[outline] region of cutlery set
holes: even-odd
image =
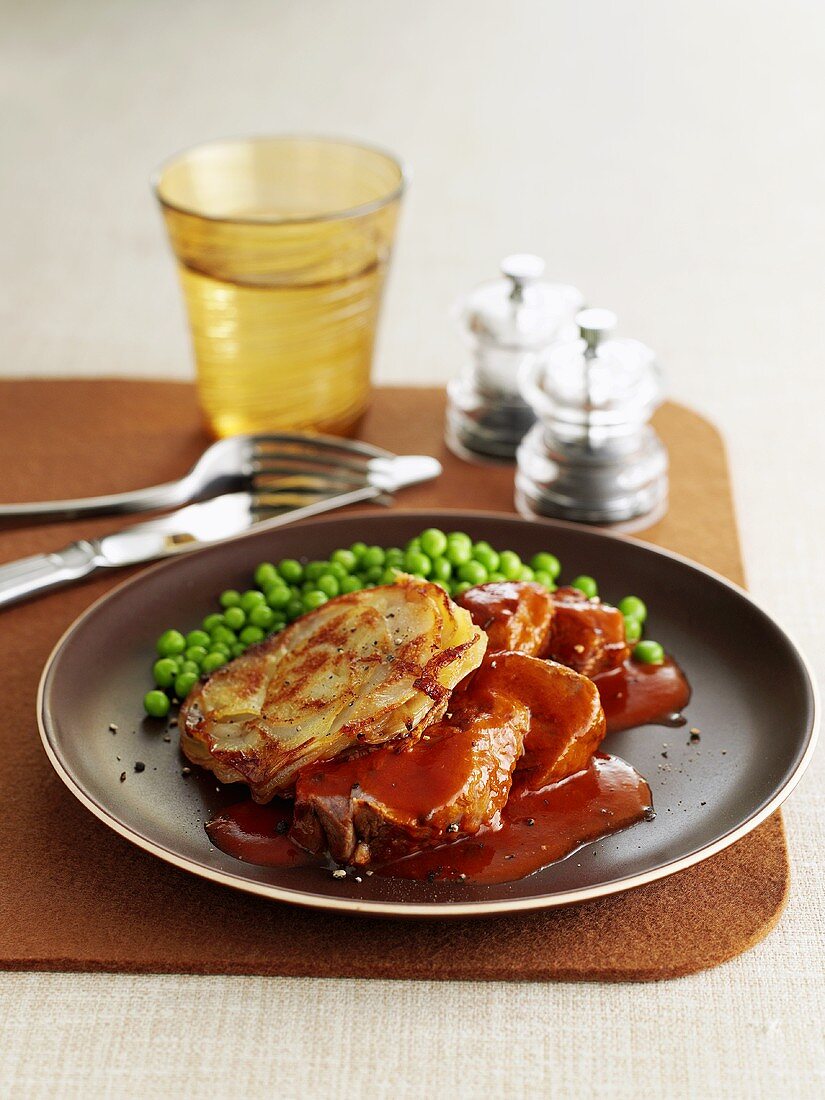
[[[178,510],[93,539],[82,539],[55,551],[0,565],[0,607],[83,578],[98,570],[124,566],[190,551],[255,530],[273,529],[358,502],[392,503],[392,494],[404,487],[436,478],[442,471],[437,459],[422,455],[397,455],[361,442],[316,435],[271,433],[230,437],[210,446],[185,477],[173,482],[119,494],[70,500],[0,505],[0,524],[72,519],[86,516],[138,514],[149,511]]]

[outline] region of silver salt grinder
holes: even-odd
[[[542,281],[545,265],[540,256],[516,253],[501,262],[502,278],[479,286],[457,302],[453,312],[471,353],[460,374],[449,383],[445,438],[450,449],[463,458],[487,460],[512,461],[521,440],[536,418],[519,390],[519,375],[526,365],[545,353],[550,344],[564,332],[575,332],[573,317],[584,301],[576,287]]]
[[[529,364],[522,376],[522,394],[538,419],[517,450],[516,506],[523,515],[553,517],[632,530],[652,524],[667,511],[668,465],[666,450],[649,420],[663,398],[661,373],[652,351],[638,340],[615,337],[616,315],[605,309],[586,309],[576,314],[577,337],[557,341],[545,357]]]

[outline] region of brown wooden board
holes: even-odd
[[[42,666],[59,635],[86,606],[128,574],[124,571],[0,612],[0,636],[7,679],[0,731],[0,966],[14,969],[268,974],[449,979],[546,980],[648,980],[678,976],[719,964],[760,941],[777,922],[787,896],[790,870],[779,812],[737,844],[702,864],[632,892],[567,909],[473,921],[415,922],[348,917],[299,910],[251,897],[196,879],[131,846],[81,807],[53,773],[41,747],[35,720],[35,693]],[[107,381],[16,381],[0,383],[0,496],[6,501],[113,492],[182,475],[206,444],[191,387],[172,383]],[[671,456],[672,494],[669,514],[640,537],[687,555],[741,583],[743,575],[723,445],[715,429],[697,414],[670,403],[656,417]],[[446,468],[440,481],[404,492],[404,508],[454,507],[496,511],[512,511],[512,469],[472,466],[452,457],[442,446],[443,394],[439,389],[378,389],[360,434],[393,450],[437,453]],[[0,531],[0,562],[46,550],[117,525],[107,519]]]

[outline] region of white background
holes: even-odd
[[[5,375],[110,374],[190,377],[189,351],[174,272],[147,182],[152,168],[172,151],[211,137],[264,132],[314,132],[363,138],[395,149],[413,167],[376,360],[380,380],[441,382],[455,370],[461,350],[446,313],[454,296],[493,274],[500,256],[519,249],[542,253],[552,276],[579,284],[590,302],[616,309],[624,331],[653,345],[668,369],[671,393],[714,418],[729,444],[749,581],[756,596],[796,634],[820,675],[825,668],[823,491],[825,144],[825,5],[805,0],[417,0],[184,0],[117,2],[0,0],[0,370]],[[235,978],[0,975],[0,1004],[7,1017],[0,1068],[6,1091],[28,1096],[81,1095],[479,1096],[497,1090],[513,1096],[813,1096],[825,1093],[825,970],[822,866],[825,768],[821,755],[786,808],[795,886],[780,927],[757,949],[714,972],[657,986],[475,985]]]

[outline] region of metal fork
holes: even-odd
[[[243,489],[256,493],[283,493],[283,506],[298,505],[319,493],[342,492],[368,484],[388,483],[388,464],[397,458],[389,452],[365,443],[320,435],[308,436],[296,432],[231,436],[210,446],[186,475],[179,480],[130,492],[78,499],[0,505],[0,522],[11,520],[48,520],[106,514],[130,514],[176,507],[189,502]]]
[[[197,549],[211,543],[241,536],[252,529],[257,531],[277,528],[318,514],[358,502],[373,500],[387,492],[436,477],[442,470],[436,459],[425,456],[399,456],[385,459],[373,482],[330,495],[320,496],[300,507],[285,507],[276,494],[261,490],[223,494],[209,500],[189,505],[170,514],[140,523],[98,539],[80,540],[52,553],[35,555],[0,567],[0,607],[39,593],[83,578],[101,569],[124,566]]]

